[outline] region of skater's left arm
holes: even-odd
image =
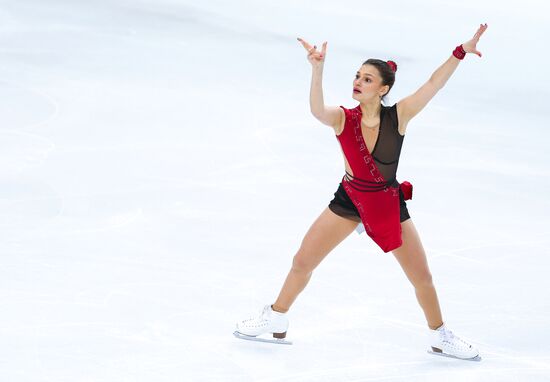
[[[461,60],[452,55],[430,76],[432,77],[414,93],[397,102],[397,109],[400,125],[405,126],[409,120],[418,114],[446,83],[458,66]],[[467,42],[462,44],[464,50],[468,53],[474,53],[481,57],[481,52],[476,50],[476,45],[480,37],[487,28],[487,24],[481,25],[472,39]]]

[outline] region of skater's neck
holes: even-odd
[[[374,99],[374,100],[367,103],[363,102],[360,103],[360,107],[363,118],[364,117],[367,119],[373,119],[378,117],[380,113],[381,108],[381,104],[378,100]]]

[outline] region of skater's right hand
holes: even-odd
[[[308,53],[307,58],[308,60],[314,68],[323,66],[326,54],[326,48],[327,42],[324,42],[322,48],[321,52],[316,51],[316,45],[312,46],[304,40],[298,37],[298,42],[299,40]]]

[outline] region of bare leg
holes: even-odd
[[[310,280],[313,271],[324,258],[357,227],[358,222],[338,216],[327,207],[315,221],[309,229],[302,241],[300,248],[294,257],[291,269],[287,277],[280,293],[276,301],[273,305],[273,309],[280,312],[287,312],[294,301]]]
[[[419,303],[424,312],[428,325],[431,329],[435,329],[443,324],[441,312],[435,288],[432,281],[432,276],[429,269],[425,253],[419,236],[411,219],[407,219],[401,223],[402,229],[402,238],[403,242],[402,246],[392,251],[395,257],[399,262],[407,277],[414,287],[416,296]]]

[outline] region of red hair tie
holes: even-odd
[[[387,62],[388,66],[389,65],[393,72],[396,72],[397,68],[397,64],[394,61],[390,60],[388,61]]]

